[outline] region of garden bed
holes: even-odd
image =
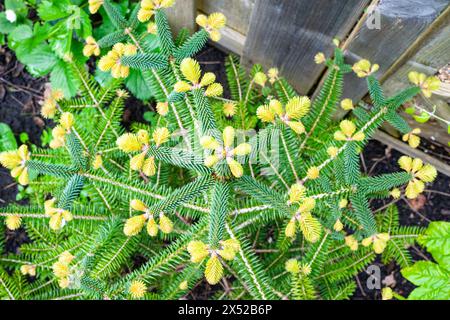
[[[16,60],[13,53],[3,47],[0,51],[0,121],[9,124],[17,138],[23,132],[28,134],[30,143],[41,145],[40,137],[46,123],[39,114],[40,104],[43,95],[46,79],[34,79],[24,70],[22,65]],[[449,179],[440,173],[434,183],[429,185],[422,196],[412,201],[408,201],[401,199],[397,201],[400,217],[400,223],[404,225],[427,226],[430,221],[449,220],[450,212],[447,205],[448,201]],[[372,175],[396,171],[398,167],[397,161],[401,154],[377,141],[371,140],[361,156],[362,166],[365,172]],[[204,71],[213,71],[217,75],[218,81],[224,84],[224,97],[229,96],[226,81],[224,62],[226,54],[212,47],[208,47],[196,56]],[[390,284],[395,283],[395,291],[405,296],[412,291],[413,286],[401,276],[399,267],[395,264],[383,265],[378,259],[375,264],[380,265],[382,280]],[[16,201],[17,187],[10,175],[8,170],[0,167],[0,206],[5,206]],[[127,128],[133,121],[144,121],[143,114],[148,110],[149,106],[132,97],[127,100],[123,123]],[[7,231],[6,251],[11,252],[16,252],[21,244],[30,240],[22,228],[17,231]],[[364,284],[368,275],[363,272],[357,278],[358,288],[354,296],[355,299],[380,299],[380,290],[368,290]],[[204,299],[214,292],[214,288],[206,287],[201,284],[187,297],[194,299]],[[429,255],[416,245],[409,249],[413,257],[419,259],[430,259]],[[434,143],[424,141],[423,145],[429,147],[433,153],[442,154],[444,149]],[[374,208],[384,207],[388,202],[378,201],[372,203]]]

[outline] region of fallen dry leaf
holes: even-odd
[[[382,283],[386,286],[391,287],[395,287],[396,283],[396,281],[394,276],[394,272],[392,272],[392,273],[385,277],[382,281]]]
[[[423,208],[427,201],[426,197],[422,194],[420,194],[417,198],[409,200],[408,200],[411,206],[414,210],[418,211]]]

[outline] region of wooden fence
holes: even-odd
[[[417,70],[431,75],[450,62],[450,0],[178,0],[178,5],[170,12],[173,28],[187,27],[193,30],[197,27],[193,22],[198,13],[224,12],[227,17],[227,26],[218,45],[227,50],[239,54],[245,66],[260,62],[266,68],[277,67],[280,71],[301,94],[314,95],[324,77],[325,67],[314,63],[314,56],[318,51],[330,55],[333,49],[332,38],[338,38],[350,64],[364,57],[381,66],[377,74],[387,94],[392,94],[408,85],[407,75],[410,70]],[[450,83],[444,83],[440,91],[430,99],[418,100],[422,107],[443,119],[450,119]],[[413,127],[421,127],[423,136],[447,146],[450,138],[447,132],[447,123],[435,119],[419,126],[410,116],[405,116]],[[366,83],[351,73],[346,76],[343,97],[359,101],[367,95]],[[391,136],[399,135],[392,128],[384,127],[390,135],[380,133],[378,138],[404,152],[417,155],[417,150],[408,149],[407,145],[399,142]],[[450,174],[450,166],[422,153],[419,155],[434,163],[443,173]],[[344,116],[342,112],[337,117]]]

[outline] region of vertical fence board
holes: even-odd
[[[450,0],[428,0],[425,2],[421,0],[384,0],[376,7],[380,15],[380,29],[369,29],[365,23],[363,25],[347,48],[346,53],[349,63],[353,63],[360,59],[364,58],[380,65],[380,69],[375,76],[380,78],[399,58],[403,54],[413,45],[420,36],[446,8],[449,4]],[[351,98],[358,102],[367,92],[367,87],[365,82],[359,78],[353,73],[346,75],[343,98]]]
[[[248,29],[250,20],[250,16],[254,6],[255,0],[198,0],[198,9],[208,14],[215,12],[221,12],[226,15],[227,19],[227,26],[242,34],[246,34]]]
[[[387,77],[383,82],[383,87],[387,95],[391,95],[410,85],[408,78],[408,72],[415,70],[430,75],[436,74],[440,68],[450,62],[450,9],[447,9],[433,25],[433,31],[426,37],[418,50],[402,65],[393,73]],[[422,124],[415,122],[410,115],[404,114],[405,119],[410,123],[411,127],[418,127],[422,129],[421,136],[440,142],[445,146],[449,141],[449,136],[447,132],[447,123],[439,120],[432,120]],[[418,104],[431,112],[435,108],[435,114],[439,117],[446,120],[450,120],[450,107],[447,101],[449,97],[440,95],[437,93],[430,98],[421,98],[416,99]]]
[[[269,1],[257,0],[251,16],[251,21],[244,50],[243,63],[249,65],[255,63],[260,63],[266,67],[278,67],[282,75],[288,79],[297,90],[303,94],[307,93],[318,79],[323,71],[323,66],[315,64],[313,58],[318,51],[330,55],[333,49],[332,41],[334,37],[343,38],[348,34],[352,27],[358,20],[364,9],[370,1],[366,0],[351,0],[347,1],[337,0],[277,0]]]
[[[177,1],[176,5],[166,10],[170,23],[173,32],[176,36],[180,30],[180,29],[185,28],[189,29],[192,33],[196,27],[195,23],[196,7],[196,0],[183,0],[181,1]]]
[[[383,81],[383,87],[387,95],[392,94],[397,91],[405,88],[409,83],[407,75],[410,71],[415,70],[431,75],[437,73],[440,68],[450,62],[450,11],[447,10],[446,15],[441,23],[435,27],[433,32],[426,38],[420,47],[403,65],[390,75]]]

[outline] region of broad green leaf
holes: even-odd
[[[14,150],[18,148],[16,140],[13,133],[11,129],[8,125],[4,123],[0,123],[0,152],[6,151],[9,150]]]
[[[431,222],[424,235],[418,237],[418,241],[421,245],[425,246],[439,264],[434,263],[430,261],[422,261],[416,262],[413,266],[402,269],[401,272],[403,276],[414,284],[419,287],[414,290],[407,299],[435,300],[439,299],[446,300],[450,299],[450,223],[441,221],[443,222]]]
[[[45,21],[48,21],[60,19],[68,16],[69,15],[69,11],[67,9],[67,5],[65,4],[59,4],[58,2],[54,1],[55,2],[47,1],[42,1],[38,7],[37,11],[40,18]],[[60,2],[64,2],[66,1],[62,1]]]
[[[76,33],[81,39],[86,39],[87,37],[92,35],[92,27],[89,15],[86,12],[82,11],[80,12],[79,21],[79,26],[80,27],[76,28],[75,27]]]
[[[5,34],[7,34],[11,32],[16,27],[16,23],[12,23],[6,19],[6,15],[5,12],[0,12],[0,33]]]
[[[75,79],[69,67],[63,60],[59,60],[55,67],[52,71],[50,75],[50,79],[52,86],[52,88],[56,89],[60,89],[63,91],[66,98],[74,96],[76,94],[78,86],[74,79]]]
[[[55,66],[58,61],[58,59],[51,49],[48,45],[42,44],[37,47],[32,51],[28,54],[23,55],[20,61],[26,65],[29,72],[35,76],[41,76],[47,74]]]
[[[22,10],[26,8],[26,4],[25,1],[21,0],[5,0],[5,9],[10,10],[16,11],[18,10]]]
[[[130,75],[126,78],[125,83],[127,87],[133,95],[139,99],[143,100],[147,100],[151,98],[152,96],[151,88],[148,86],[144,79],[141,71],[139,70],[131,69],[130,71]]]
[[[433,287],[435,288],[447,286],[450,291],[450,273],[438,265],[432,262],[428,261],[419,261],[410,267],[404,268],[401,272],[403,276],[417,286]]]
[[[52,49],[56,54],[58,57],[63,58],[66,54],[70,53],[72,41],[72,36],[73,32],[74,31],[65,29],[60,31],[62,31],[62,32],[58,34],[50,40],[50,44]]]
[[[16,27],[10,32],[9,37],[14,41],[19,42],[30,38],[33,36],[33,32],[30,26],[26,25],[23,24]]]
[[[450,222],[439,221],[441,222],[431,222],[426,232],[426,233],[418,238],[418,242],[422,245],[426,247],[428,251],[432,254],[434,259],[445,268],[450,271]]]
[[[17,16],[26,17],[28,12],[28,10],[25,1],[21,0],[5,0],[5,9],[14,11]]]
[[[443,287],[436,288],[432,287],[419,287],[413,290],[407,299],[412,300],[449,300],[450,298],[450,291],[447,286]]]

